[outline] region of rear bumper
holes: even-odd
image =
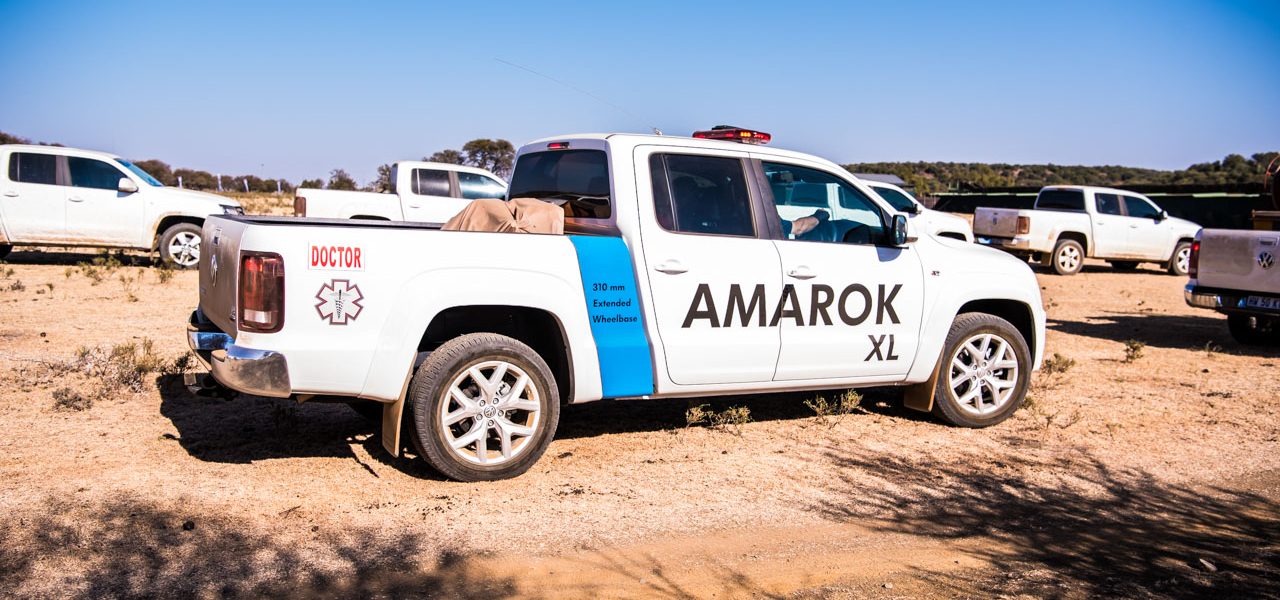
[[[1247,306],[1247,298],[1251,296],[1267,298],[1273,296],[1269,294],[1253,293],[1235,290],[1228,290],[1208,288],[1189,283],[1184,289],[1184,298],[1187,304],[1193,307],[1212,309],[1222,312],[1247,313],[1263,315],[1280,316],[1280,311]]]
[[[218,382],[239,392],[261,396],[285,398],[292,395],[286,357],[278,352],[246,348],[235,345],[232,336],[223,332],[213,323],[204,319],[198,311],[193,311],[187,327],[187,335],[190,348]]]
[[[1013,254],[1024,255],[1030,255],[1043,251],[1033,246],[1033,242],[1028,238],[1022,238],[1018,237],[1010,238],[992,237],[979,234],[975,234],[975,239],[978,244],[1006,251]]]

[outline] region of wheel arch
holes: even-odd
[[[1029,306],[1017,300],[1005,299],[985,299],[970,301],[960,307],[955,317],[968,313],[984,313],[999,317],[1009,322],[1023,337],[1027,344],[1032,357],[1037,356],[1037,349],[1040,342],[1036,337],[1036,332],[1034,315]]]
[[[158,249],[161,238],[166,230],[175,225],[183,223],[188,223],[202,228],[205,220],[206,219],[190,215],[176,214],[169,214],[161,217],[157,222],[153,230],[154,232],[153,239],[151,243],[151,249],[154,250]]]
[[[1058,243],[1064,240],[1072,240],[1077,242],[1081,245],[1086,257],[1091,256],[1091,252],[1088,237],[1087,235],[1079,231],[1070,230],[1060,232],[1054,243],[1055,250]]]

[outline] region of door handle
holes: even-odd
[[[71,196],[67,199],[72,202],[83,202],[84,198],[83,197],[75,196]]]
[[[804,280],[811,279],[817,276],[806,266],[802,265],[788,271],[787,275],[793,278]]]
[[[1139,225],[1135,224],[1131,224],[1130,226],[1129,224],[1129,228],[1133,229],[1137,229]]]
[[[657,271],[669,274],[681,274],[687,272],[688,269],[683,266],[678,260],[669,260],[658,264],[654,267]]]
[[[4,196],[9,197],[17,197],[19,196],[19,192],[15,190],[8,190],[4,192]]]
[[[422,206],[419,204],[411,204],[413,203],[407,205],[411,208],[419,208]]]

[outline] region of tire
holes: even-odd
[[[1137,270],[1139,263],[1136,261],[1110,261],[1112,268],[1117,271],[1126,272],[1131,272]]]
[[[1256,346],[1280,343],[1280,322],[1262,317],[1244,314],[1228,314],[1228,326],[1231,336],[1239,343],[1243,345]]]
[[[527,471],[542,455],[551,441],[558,423],[560,404],[558,388],[547,364],[533,349],[518,340],[493,333],[472,333],[450,340],[431,353],[415,373],[409,397],[413,422],[412,439],[419,454],[434,468],[448,478],[465,482],[490,481],[515,477]],[[516,393],[522,381],[526,382],[524,388]]]
[[[1059,275],[1074,275],[1082,269],[1085,253],[1080,243],[1072,239],[1063,239],[1058,241],[1052,253],[1048,258],[1050,267]]]
[[[980,428],[998,424],[1013,414],[1023,403],[1029,385],[1032,359],[1026,341],[1013,325],[1000,317],[983,313],[963,313],[956,318],[947,337],[941,364],[942,371],[934,391],[933,413],[945,422],[959,427]],[[979,384],[972,383],[975,373],[979,374]]]
[[[199,263],[202,228],[197,225],[189,223],[179,223],[171,226],[163,232],[159,244],[159,250],[162,261],[174,267],[187,269],[196,267]]]
[[[1166,267],[1169,274],[1177,276],[1184,276],[1188,275],[1191,243],[1186,241],[1181,241],[1176,245],[1172,255]]]
[[[12,250],[14,246],[6,244],[0,244],[0,261],[7,257]]]

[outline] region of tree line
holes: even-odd
[[[900,177],[920,195],[930,196],[945,192],[968,191],[1009,187],[1037,187],[1068,184],[1119,187],[1139,185],[1195,185],[1214,186],[1262,183],[1266,168],[1280,153],[1273,151],[1256,153],[1247,158],[1238,154],[1231,154],[1218,161],[1195,164],[1180,170],[1160,170],[1110,165],[1100,166],[1071,166],[1047,164],[1005,164],[938,162],[883,162],[846,164],[845,168],[854,173],[887,173]]]

